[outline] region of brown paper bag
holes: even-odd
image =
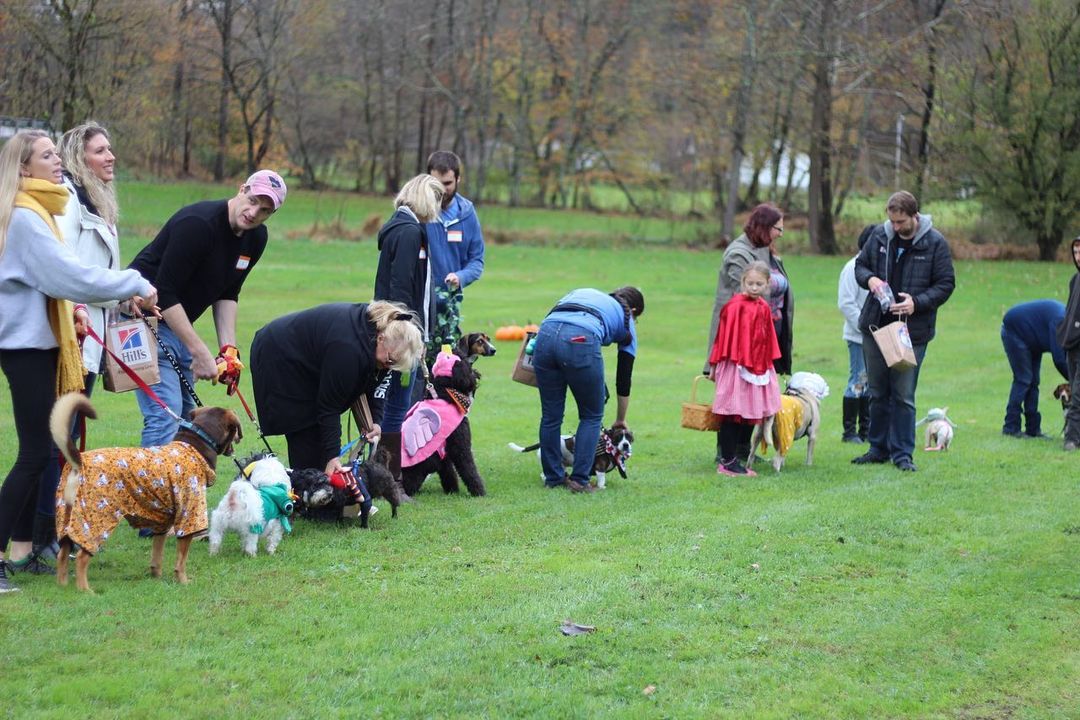
[[[537,383],[535,373],[533,366],[533,357],[525,352],[527,346],[531,339],[536,336],[536,332],[527,332],[524,338],[511,375],[512,380],[517,382],[536,387]]]
[[[118,315],[113,315],[108,323],[105,338],[106,346],[116,355],[148,385],[153,385],[161,381],[157,363],[158,349],[156,341],[145,323],[150,321],[156,330],[157,318],[149,318],[145,321],[141,319],[124,319]],[[124,371],[108,353],[103,353],[104,362],[103,385],[106,390],[119,393],[134,390],[138,386]]]
[[[899,370],[911,369],[917,366],[917,362],[911,341],[906,321],[895,321],[878,329],[871,326],[872,335],[888,367]]]

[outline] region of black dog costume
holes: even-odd
[[[440,352],[432,368],[432,383],[437,397],[414,405],[403,424],[402,439],[402,482],[405,492],[411,496],[418,491],[429,474],[438,473],[445,494],[459,492],[459,475],[472,496],[484,496],[486,490],[473,458],[471,432],[467,415],[481,376],[459,351],[452,353]]]

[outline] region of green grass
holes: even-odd
[[[485,375],[472,414],[478,464],[489,489],[488,498],[444,497],[434,479],[393,520],[384,502],[369,531],[297,522],[275,557],[245,558],[231,535],[217,558],[196,544],[189,565],[191,586],[144,578],[150,545],[122,527],[90,568],[97,596],[84,596],[44,578],[18,578],[23,592],[0,598],[0,655],[5,715],[15,718],[122,717],[282,717],[1059,718],[1080,716],[1080,522],[1075,459],[1054,442],[1013,440],[999,435],[1010,376],[997,333],[1002,310],[1033,295],[1062,298],[1072,269],[1065,265],[958,262],[958,290],[939,315],[939,337],[931,343],[918,389],[919,412],[945,404],[959,427],[950,453],[916,453],[918,474],[848,464],[858,448],[840,443],[840,398],[847,369],[834,288],[843,258],[787,257],[796,297],[795,366],[823,374],[831,386],[814,466],[804,466],[804,444],[797,445],[782,474],[722,480],[713,467],[713,436],[679,428],[680,407],[702,362],[719,254],[657,247],[575,248],[490,245],[485,276],[466,293],[465,325],[468,330],[537,320],[567,288],[639,284],[646,296],[629,418],[637,437],[628,480],[610,477],[607,491],[586,497],[542,489],[535,457],[510,453],[505,443],[533,441],[540,409],[535,390],[509,381],[514,343],[477,365]],[[377,257],[373,242],[283,240],[283,235],[315,224],[308,212],[323,200],[297,193],[271,225],[271,244],[241,297],[240,345],[246,349],[256,328],[283,313],[330,300],[369,300]],[[140,421],[133,397],[99,391],[94,395],[103,419],[90,428],[91,445],[137,444]],[[9,467],[15,448],[8,393],[0,390],[0,459]],[[1052,365],[1044,364],[1043,408],[1048,432],[1058,428]],[[564,638],[556,629],[565,618],[598,627],[592,635]],[[150,225],[154,213],[125,196],[125,218]],[[241,408],[214,386],[199,386],[203,401]],[[158,222],[182,201],[159,188]],[[124,233],[125,259],[140,247],[131,230]],[[247,421],[244,452],[259,448]],[[216,503],[229,477],[210,491]],[[197,327],[211,338],[206,318]]]

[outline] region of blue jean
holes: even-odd
[[[895,463],[904,460],[912,461],[915,444],[915,432],[916,414],[915,395],[918,377],[926,351],[926,344],[914,344],[913,348],[917,363],[915,369],[895,370],[888,367],[876,343],[870,334],[864,333],[863,349],[870,391],[870,425],[868,437],[870,448],[869,452],[882,457],[888,457]]]
[[[421,375],[420,366],[416,366],[408,378],[408,385],[402,385],[400,372],[390,371],[389,376],[387,394],[384,404],[383,419],[380,427],[383,432],[400,432],[402,423],[406,414],[413,404],[412,389]]]
[[[181,383],[178,374],[159,346],[158,355],[159,382],[149,387],[174,413],[188,420],[195,405],[195,401]],[[140,389],[135,389],[136,397],[144,422],[141,440],[142,447],[159,446],[171,442],[178,428],[176,420]],[[191,370],[192,355],[180,339],[163,323],[159,322],[157,332],[159,339],[172,354],[183,371],[188,383],[194,388],[194,376]]]
[[[541,463],[546,485],[552,487],[565,483],[561,449],[561,431],[565,410],[567,388],[572,393],[577,404],[579,421],[575,437],[575,450],[571,479],[582,484],[588,484],[602,427],[605,391],[604,382],[605,375],[600,340],[596,335],[578,326],[556,321],[545,321],[540,327],[534,351],[533,360],[540,397],[542,414],[539,431]]]
[[[849,375],[848,382],[843,395],[846,398],[860,398],[867,394],[867,376],[865,360],[861,343],[854,342],[849,340],[847,344],[849,352]]]
[[[1027,435],[1039,435],[1041,431],[1041,416],[1038,410],[1038,393],[1042,355],[1042,351],[1030,348],[1024,341],[1002,324],[1001,338],[1013,375],[1009,398],[1007,404],[1003,427],[1003,432],[1013,434],[1021,432],[1021,415],[1024,416]]]

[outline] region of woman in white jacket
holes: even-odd
[[[91,121],[72,128],[65,133],[58,148],[64,169],[63,182],[69,193],[64,213],[54,217],[66,245],[77,255],[82,265],[119,270],[121,266],[117,229],[118,207],[114,183],[115,161],[107,131],[101,126]],[[76,331],[82,344],[82,362],[86,372],[84,393],[88,396],[92,393],[98,376],[103,370],[103,350],[101,345],[86,336],[88,327],[104,340],[108,309],[117,306],[116,300],[75,306]],[[36,558],[53,559],[57,548],[55,541],[55,492],[60,476],[59,457],[54,457],[46,468],[39,485],[33,536],[33,551]]]

